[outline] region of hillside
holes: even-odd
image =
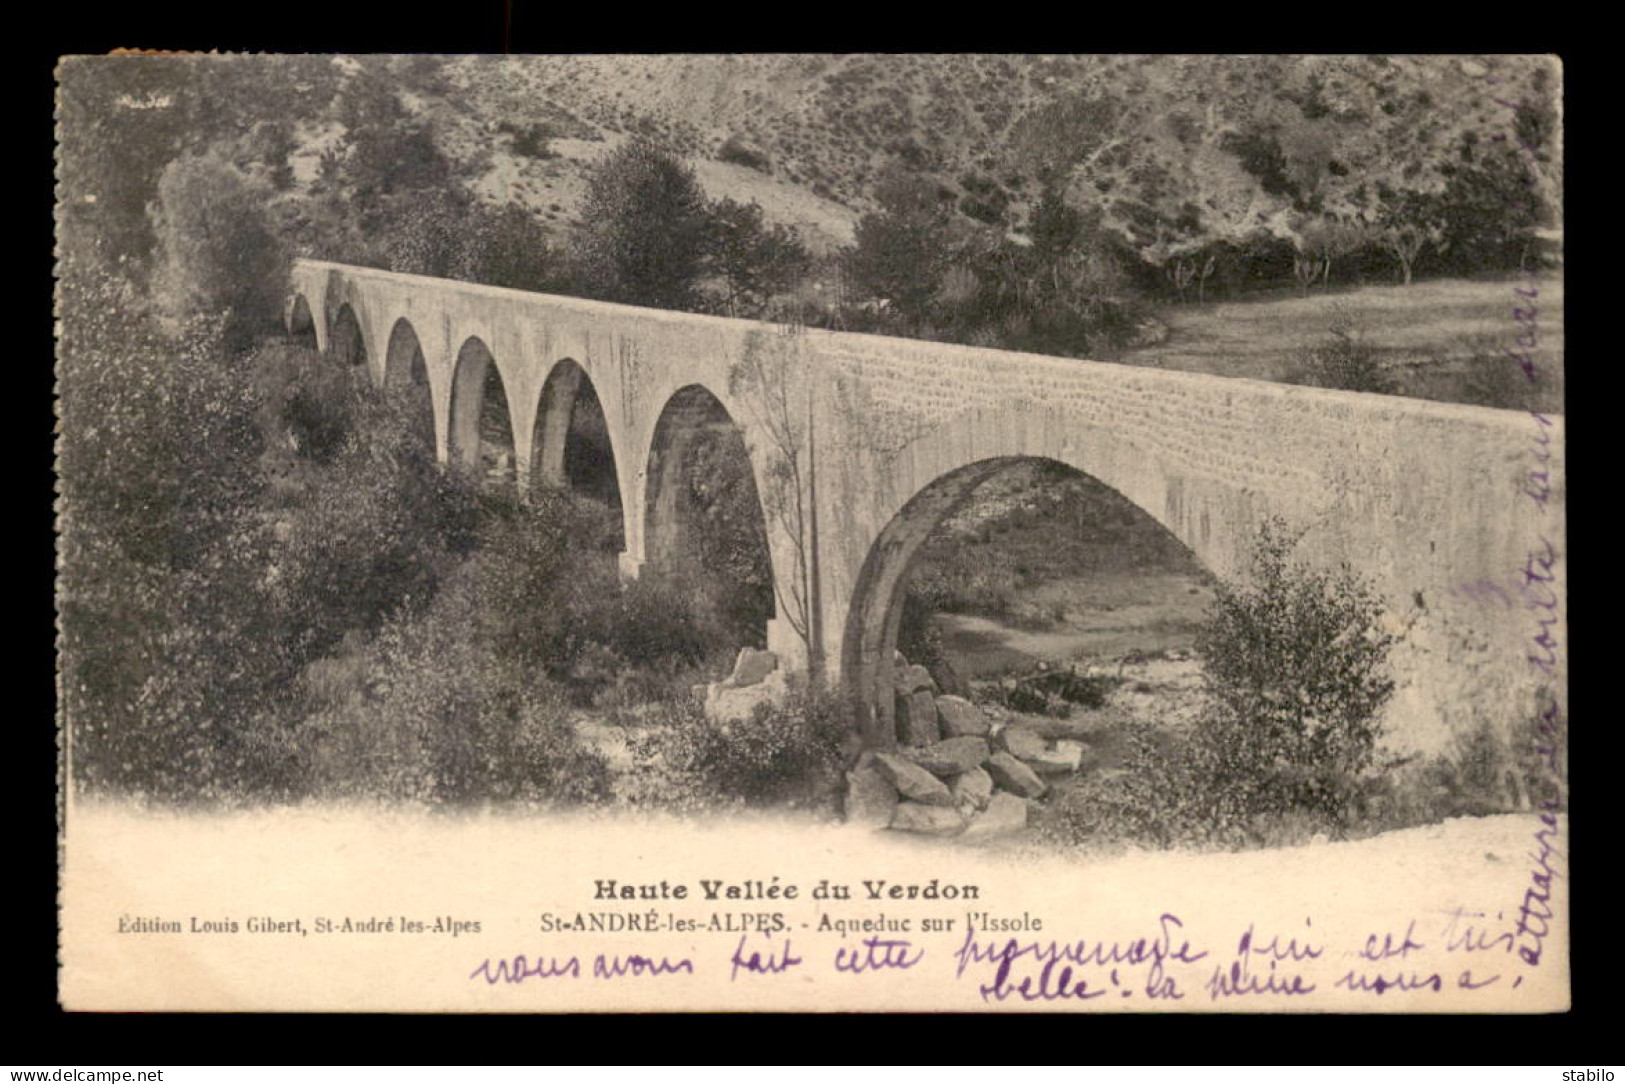
[[[1556,61],[1532,57],[1224,57],[922,55],[684,56],[463,57],[446,63],[447,92],[437,104],[449,150],[489,150],[492,165],[479,184],[490,196],[518,198],[557,221],[567,221],[579,197],[579,176],[600,148],[632,133],[651,134],[695,161],[711,194],[759,199],[772,216],[839,244],[856,213],[870,209],[874,185],[888,167],[925,174],[968,220],[1019,229],[1045,175],[1063,179],[1069,202],[1099,210],[1104,224],[1143,248],[1174,245],[1188,232],[1235,237],[1257,230],[1284,237],[1301,210],[1351,215],[1376,209],[1378,188],[1438,189],[1467,145],[1533,144],[1546,194],[1555,207],[1561,166]],[[514,155],[511,136],[491,137],[503,123],[518,129],[537,124],[553,135],[542,158]],[[757,165],[720,170],[711,164],[725,157]]]

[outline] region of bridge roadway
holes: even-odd
[[[1305,531],[1297,555],[1325,567],[1347,563],[1375,583],[1400,642],[1393,657],[1397,686],[1387,719],[1390,745],[1400,751],[1439,751],[1484,719],[1503,729],[1534,713],[1546,690],[1566,688],[1566,663],[1543,664],[1539,601],[1549,589],[1566,601],[1562,418],[1465,406],[663,311],[303,260],[294,267],[289,330],[312,333],[321,351],[367,367],[374,382],[426,381],[438,455],[444,463],[474,463],[483,383],[494,366],[510,407],[518,485],[563,480],[565,436],[578,395],[590,383],[605,413],[624,510],[623,572],[636,577],[681,546],[685,528],[675,495],[691,467],[690,440],[706,426],[735,425],[750,455],[767,531],[778,602],[767,643],[795,668],[816,667],[848,688],[869,743],[891,743],[890,667],[910,560],[931,529],[998,469],[1031,458],[1059,461],[1110,485],[1167,528],[1215,575],[1242,571],[1260,520],[1274,515]],[[1529,583],[1524,570],[1551,545],[1551,583]]]

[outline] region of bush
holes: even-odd
[[[1213,706],[1192,733],[1201,804],[1207,817],[1223,827],[1255,816],[1304,811],[1340,823],[1373,766],[1380,727],[1378,714],[1394,689],[1385,664],[1394,638],[1382,628],[1383,604],[1346,566],[1331,572],[1288,560],[1296,540],[1279,520],[1263,524],[1253,554],[1250,584],[1219,584],[1210,618],[1197,638]]]
[[[576,741],[563,692],[525,667],[495,653],[480,632],[479,596],[453,583],[422,616],[392,619],[371,642],[352,636],[341,650],[308,666],[301,677],[297,716],[281,730],[304,792],[328,799],[362,798],[458,805],[494,802],[569,804],[598,801],[609,794],[609,771],[604,759]]]
[[[1549,753],[1554,737],[1530,716],[1506,732],[1487,719],[1471,731],[1457,737],[1448,751],[1419,763],[1407,763],[1371,782],[1358,798],[1364,828],[1388,830],[1463,816],[1481,816],[1542,808],[1543,802],[1561,798],[1561,788],[1567,777],[1566,750],[1559,734],[1556,751]]]
[[[718,150],[717,158],[721,161],[746,167],[764,173],[772,173],[772,164],[766,153],[748,143],[739,136],[735,135],[729,137]]]
[[[174,315],[223,318],[227,345],[239,349],[278,326],[288,289],[289,259],[265,209],[270,193],[220,155],[185,155],[168,164],[158,182],[158,198],[152,213],[159,254],[157,290],[166,308]]]
[[[635,760],[646,776],[642,792],[645,800],[688,809],[718,804],[775,805],[833,808],[842,766],[842,742],[850,733],[850,723],[838,699],[800,689],[781,704],[759,704],[751,720],[720,724],[707,718],[700,704],[692,698],[667,705],[651,725],[628,740]]]
[[[565,491],[541,489],[526,503],[497,493],[484,496],[484,518],[469,588],[481,594],[492,647],[500,654],[565,686],[580,704],[590,703],[614,689],[621,699],[663,693],[732,642],[726,626],[703,596],[655,576],[622,584],[616,565],[611,526],[605,522],[601,506]]]
[[[708,225],[704,195],[692,170],[646,138],[638,137],[604,158],[591,172],[581,214],[585,227],[580,239],[579,255],[586,288],[606,300],[683,310],[694,304],[696,287],[703,268]]]
[[[1296,367],[1288,376],[1289,382],[1339,390],[1392,394],[1398,391],[1396,383],[1382,364],[1379,350],[1363,338],[1351,323],[1341,321],[1332,325],[1327,338],[1301,355]]]
[[[1198,817],[1198,778],[1188,738],[1145,723],[1124,723],[1126,752],[1122,769],[1116,772],[1093,772],[1080,777],[1077,784],[1041,811],[1037,825],[1040,837],[1068,846],[1129,843],[1164,848],[1212,841],[1214,827]]]

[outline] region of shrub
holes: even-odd
[[[761,703],[749,720],[723,724],[707,718],[701,705],[693,698],[669,704],[644,731],[629,738],[634,758],[646,777],[644,800],[695,809],[718,803],[760,806],[778,804],[806,807],[831,807],[838,790],[843,741],[850,733],[850,721],[837,698],[799,689],[783,703]]]
[[[222,156],[213,154],[180,156],[165,168],[158,182],[158,198],[152,212],[159,253],[158,293],[167,309],[176,316],[224,317],[227,346],[240,348],[277,326],[288,287],[289,259],[265,208],[270,194]]]
[[[1250,582],[1218,584],[1211,615],[1197,638],[1213,706],[1192,733],[1201,800],[1207,815],[1220,824],[1301,809],[1339,823],[1373,765],[1380,726],[1378,714],[1394,689],[1385,664],[1394,638],[1382,628],[1383,606],[1370,587],[1345,566],[1332,572],[1289,560],[1297,540],[1278,519],[1263,524],[1253,553]]]
[[[1527,372],[1504,338],[1496,336],[1469,336],[1459,340],[1458,346],[1464,357],[1460,363],[1465,366],[1462,400],[1474,404],[1503,409],[1561,413],[1564,408],[1563,393],[1564,381],[1561,361],[1555,366],[1544,365]],[[1440,359],[1441,365],[1450,365],[1449,359]]]
[[[341,650],[308,666],[301,677],[296,716],[282,729],[288,750],[300,767],[298,779],[305,792],[325,798],[362,798],[458,805],[491,802],[563,804],[597,801],[609,793],[609,771],[602,757],[577,742],[563,691],[527,668],[497,654],[482,634],[478,596],[453,584],[423,616],[392,619],[369,641],[350,636]]]
[[[720,161],[738,165],[765,173],[772,173],[772,164],[766,153],[744,141],[741,137],[734,135],[728,138],[719,149],[717,156]]]
[[[1388,830],[1462,816],[1480,816],[1540,808],[1544,802],[1561,797],[1561,788],[1567,777],[1566,754],[1559,734],[1553,751],[1553,735],[1531,716],[1507,731],[1488,720],[1455,739],[1448,750],[1423,762],[1409,762],[1371,781],[1359,796],[1359,811],[1365,828]]]
[[[1341,390],[1393,394],[1397,391],[1396,383],[1382,364],[1379,350],[1362,336],[1353,325],[1344,320],[1331,325],[1327,338],[1301,355],[1293,371],[1288,374],[1289,382]]]
[[[581,215],[585,226],[578,249],[586,288],[608,300],[681,310],[692,305],[702,268],[708,224],[704,194],[692,170],[646,137],[637,137],[601,160],[589,178]]]
[[[1038,827],[1040,837],[1068,846],[1131,843],[1161,848],[1212,841],[1212,826],[1198,816],[1198,776],[1188,738],[1143,722],[1124,723],[1125,756],[1120,771],[1094,772],[1079,777],[1077,784],[1041,811]]]

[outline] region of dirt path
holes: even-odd
[[[1324,339],[1334,322],[1350,321],[1367,341],[1385,353],[1447,356],[1460,350],[1464,341],[1483,335],[1509,341],[1522,330],[1513,317],[1513,285],[1525,285],[1524,280],[1488,281],[1441,279],[1401,285],[1316,290],[1307,299],[1294,296],[1171,307],[1161,314],[1171,330],[1166,342],[1129,351],[1121,360],[1131,364],[1279,381],[1305,348]],[[1563,353],[1563,284],[1560,277],[1538,278],[1540,342],[1551,360],[1560,364]]]
[[[1048,582],[1016,599],[1013,610],[1062,617],[1051,627],[1031,627],[983,615],[967,614],[937,614],[934,619],[954,667],[969,680],[1032,670],[1039,662],[1060,665],[1190,648],[1212,597],[1212,587],[1199,577],[1174,573],[1136,573],[1107,576],[1072,577]]]

